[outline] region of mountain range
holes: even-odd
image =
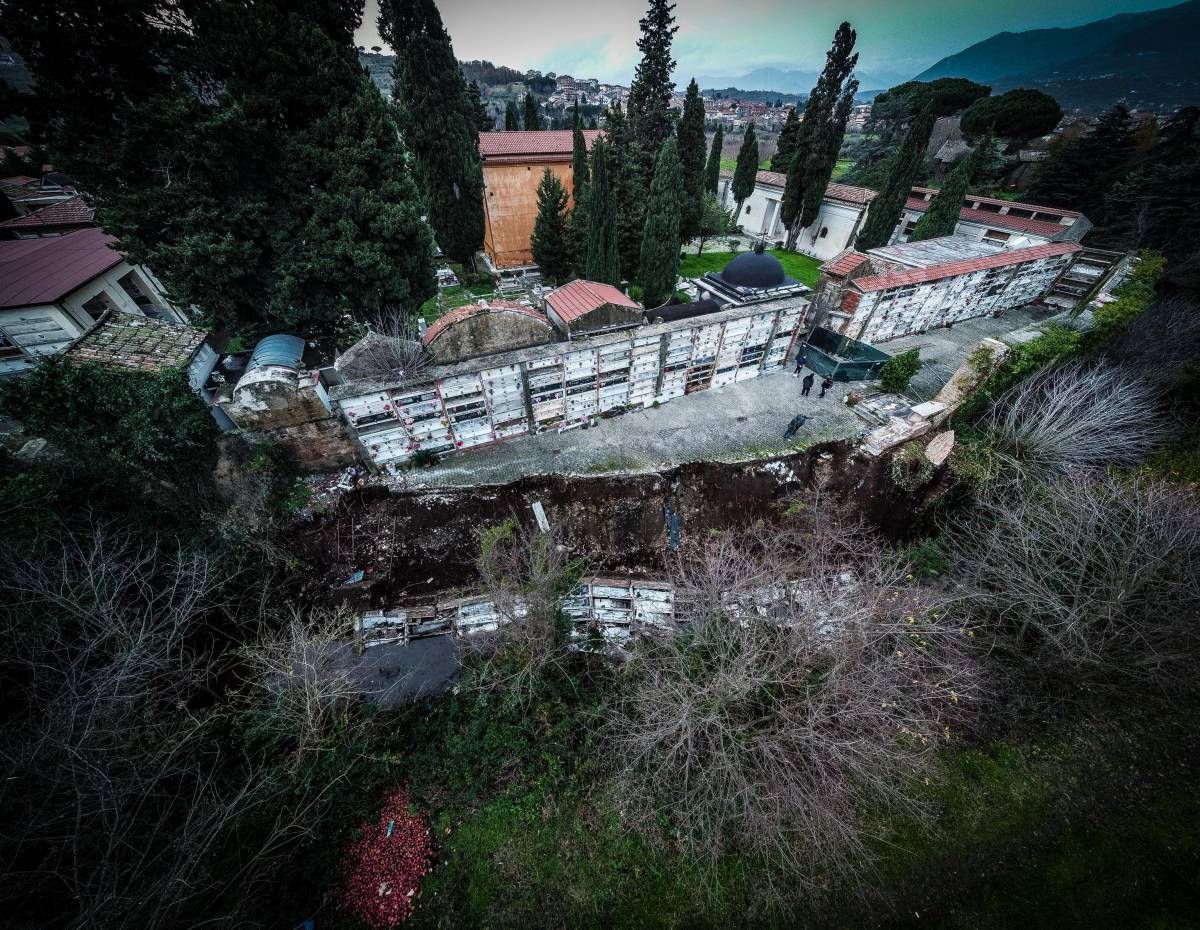
[[[697,74],[696,79],[702,89],[716,89],[730,87],[753,91],[767,91],[785,96],[808,95],[820,74],[816,71],[794,70],[772,67],[760,67],[744,74],[719,76]],[[908,76],[898,73],[857,71],[855,75],[858,79],[863,90],[886,88],[905,81]],[[687,80],[676,73],[676,82],[681,88],[686,86]]]
[[[1200,32],[1200,0],[1192,0],[1172,7],[1138,13],[1122,14],[1076,27],[1000,33],[945,58],[915,77],[922,82],[942,77],[962,77],[992,85],[994,94],[1019,87],[1036,88],[1054,96],[1065,109],[1101,110],[1121,100],[1131,107],[1170,110],[1200,103],[1200,67],[1197,63],[1198,36]]]

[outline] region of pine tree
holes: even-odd
[[[705,178],[705,114],[697,83],[693,78],[688,86],[681,119],[677,128],[678,159],[682,170],[683,192],[680,235],[685,242],[698,234]]]
[[[978,162],[980,149],[976,149],[963,158],[950,173],[930,205],[919,219],[908,241],[912,242],[952,235],[956,228],[963,205],[964,197],[969,191]]]
[[[383,0],[380,7],[380,34],[395,49],[394,90],[402,136],[412,150],[437,243],[449,258],[471,264],[475,253],[482,246],[484,233],[482,170],[475,117],[449,38],[433,0]]]
[[[568,193],[562,183],[547,166],[544,170],[537,191],[538,211],[531,239],[532,256],[544,275],[552,282],[557,284],[569,277],[572,266],[572,252],[567,214]]]
[[[668,104],[675,87],[671,77],[675,64],[671,54],[673,38],[678,29],[673,12],[676,6],[666,0],[650,0],[649,10],[639,22],[641,33],[637,43],[643,57],[637,66],[630,89],[628,116],[631,129],[643,152],[657,153],[665,140],[672,132],[674,119]]]
[[[616,285],[620,283],[620,273],[617,236],[617,212],[615,199],[609,176],[609,156],[607,144],[601,138],[593,142],[587,216],[588,230],[586,249],[585,275],[588,280]]]
[[[1119,104],[1102,115],[1095,127],[1074,140],[1058,142],[1039,166],[1029,193],[1033,202],[1081,211],[1090,217],[1099,215],[1105,193],[1123,176],[1136,144],[1134,127],[1128,109]]]
[[[716,195],[718,190],[720,177],[720,163],[722,155],[723,141],[723,128],[719,125],[715,132],[705,168],[705,191]]]
[[[524,102],[524,129],[527,131],[538,131],[542,129],[542,125],[537,100],[533,93],[531,92],[525,95]]]
[[[428,231],[394,122],[374,88],[364,84],[353,43],[354,10],[307,0],[195,6],[187,20],[160,17],[161,5],[150,0],[62,1],[51,6],[32,0],[7,5],[5,32],[30,64],[38,87],[37,133],[52,144],[56,163],[79,180],[132,260],[152,267],[177,302],[199,306],[217,326],[239,328],[248,334],[282,328],[321,329],[345,312],[413,309],[434,292]],[[220,88],[202,99],[195,88]]]
[[[789,112],[779,136],[776,150],[770,163],[770,170],[779,173],[784,173],[788,171],[795,148],[800,125],[800,119],[798,109],[793,107]]]
[[[832,173],[858,84],[850,77],[859,57],[853,50],[857,33],[844,21],[836,32],[823,70],[806,103],[804,114],[791,143],[792,148],[780,213],[781,220],[788,228],[787,248],[793,248],[801,230],[812,223],[818,214],[825,190]]]
[[[505,131],[518,131],[520,128],[517,110],[514,101],[510,99],[506,104],[505,117]]]
[[[856,240],[855,248],[862,251],[886,245],[890,240],[911,190],[913,182],[923,167],[927,148],[934,124],[934,111],[932,102],[926,105],[910,126],[902,144],[892,163],[887,182],[870,207],[866,221]]]
[[[488,108],[482,101],[480,89],[478,83],[471,80],[466,86],[471,108],[475,115],[476,126],[480,132],[491,131],[494,127],[494,120]]]
[[[656,159],[654,176],[651,186],[641,249],[640,276],[644,304],[648,307],[659,307],[673,296],[677,279],[680,253],[681,221],[685,188],[676,140],[668,137]]]
[[[742,207],[745,200],[755,189],[759,160],[759,151],[752,121],[748,126],[738,155],[731,187],[736,205],[735,215],[740,224]]]

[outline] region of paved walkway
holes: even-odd
[[[587,474],[648,472],[694,461],[740,461],[804,448],[819,442],[862,435],[870,427],[844,403],[843,396],[860,385],[837,383],[824,400],[819,398],[819,380],[809,398],[800,397],[801,383],[788,372],[778,372],[761,378],[677,398],[656,408],[640,410],[598,422],[594,427],[520,438],[480,450],[453,455],[434,467],[406,472],[395,482],[410,487],[461,486],[504,483],[533,474]],[[984,337],[995,337],[1043,323],[1055,312],[1022,309],[998,318],[979,318],[925,334],[895,340],[882,346],[890,355],[917,346],[926,365],[914,380],[909,393],[913,402],[932,398]],[[784,442],[783,431],[797,413],[809,415],[809,422],[789,441]]]

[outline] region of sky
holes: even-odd
[[[884,87],[910,78],[940,59],[998,32],[1077,25],[1125,12],[1134,12],[1174,5],[1179,0],[677,0],[676,79],[683,86],[691,76],[734,77],[764,66],[803,71],[819,71],[836,27],[845,18],[858,30],[859,73],[868,78],[864,89]],[[459,60],[485,59],[499,65],[628,83],[639,56],[635,44],[647,0],[439,0],[438,5]],[[357,43],[364,46],[382,45],[375,27],[377,0],[366,0],[367,7]]]

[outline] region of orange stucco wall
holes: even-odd
[[[497,268],[509,268],[533,263],[530,242],[537,214],[537,188],[545,168],[549,167],[567,189],[569,196],[573,193],[572,166],[569,160],[551,163],[542,162],[490,164],[485,160],[483,165],[485,222],[485,250]],[[573,195],[569,203],[573,207]]]

